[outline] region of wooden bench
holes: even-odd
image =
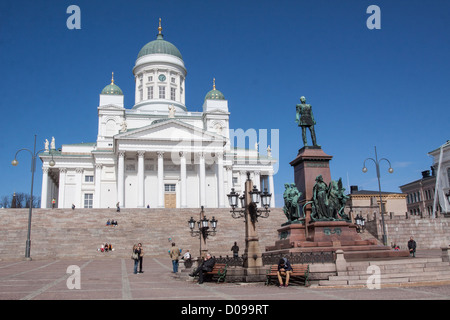
[[[212,271],[208,272],[203,272],[203,275],[204,281],[208,281],[214,279],[212,278],[217,278],[217,282],[218,284],[221,280],[225,282],[227,271],[227,264],[223,263],[216,263],[214,266]]]
[[[290,266],[292,266],[293,270],[290,275],[289,283],[297,283],[305,285],[305,286],[309,286],[309,264],[294,264]],[[267,272],[266,286],[267,285],[274,281],[278,285],[278,278],[277,274],[278,270],[278,265],[271,265]]]

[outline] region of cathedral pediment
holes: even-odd
[[[130,129],[113,137],[117,140],[143,140],[166,141],[192,141],[215,142],[225,141],[224,137],[213,132],[207,131],[200,128],[176,119],[163,119],[155,121],[150,125],[139,128]]]

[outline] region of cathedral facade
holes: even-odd
[[[46,208],[54,205],[58,208],[114,208],[118,205],[127,208],[197,208],[201,206],[215,208],[228,206],[227,195],[233,187],[238,193],[243,191],[248,171],[257,188],[262,191],[266,189],[273,194],[275,189],[273,180],[275,159],[271,158],[270,145],[266,154],[260,156],[257,143],[254,148],[231,148],[228,103],[223,93],[216,89],[214,80],[212,89],[206,94],[201,112],[190,111],[185,104],[185,84],[187,72],[181,53],[174,45],[163,38],[161,24],[156,40],[147,43],[139,52],[133,71],[135,79],[135,105],[126,109],[123,92],[112,77],[111,83],[101,91],[98,109],[98,131],[96,143],[64,144],[57,150],[53,145],[40,155],[43,165],[43,173],[41,197],[41,207]],[[49,166],[52,159],[56,165]],[[271,206],[275,205],[273,195]]]

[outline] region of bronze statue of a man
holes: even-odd
[[[302,126],[302,137],[304,145],[305,146],[309,145],[307,143],[306,128],[309,128],[311,135],[313,146],[318,146],[316,141],[316,137],[314,127],[316,123],[313,116],[312,109],[311,105],[306,104],[306,100],[304,96],[300,97],[301,104],[296,104],[296,121],[301,128]]]

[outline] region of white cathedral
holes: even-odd
[[[43,172],[41,196],[41,208],[49,208],[54,203],[57,208],[113,208],[118,204],[124,208],[197,208],[202,207],[219,208],[228,206],[227,195],[233,187],[237,192],[242,192],[249,171],[254,184],[260,190],[266,189],[274,195],[274,184],[273,180],[275,159],[271,158],[270,145],[266,154],[260,156],[257,143],[254,148],[231,148],[230,138],[228,102],[215,85],[205,96],[202,112],[190,112],[185,104],[185,83],[187,72],[180,51],[171,43],[163,39],[161,22],[156,40],[147,43],[139,52],[133,71],[135,79],[135,104],[131,109],[125,108],[123,91],[112,81],[101,91],[98,112],[98,133],[96,143],[63,144],[60,149],[56,149],[53,141],[50,149],[46,143],[46,151],[40,154]],[[271,207],[275,206],[273,195]]]

